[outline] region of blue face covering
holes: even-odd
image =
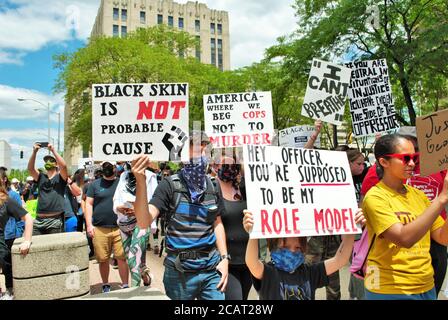
[[[124,171],[124,167],[121,165],[117,165],[116,168],[118,172],[120,172]]]
[[[297,252],[293,252],[285,248],[274,250],[271,254],[271,259],[277,269],[290,273],[294,272],[298,267],[304,263],[305,257],[302,252],[298,251]]]
[[[206,189],[206,178],[207,158],[203,156],[200,158],[196,158],[189,162],[185,164],[181,170],[183,177],[187,184],[191,197],[193,203],[197,203],[202,195]]]

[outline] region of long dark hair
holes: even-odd
[[[412,142],[411,137],[399,134],[391,134],[380,137],[376,143],[374,148],[374,152],[376,160],[376,172],[379,178],[382,179],[384,174],[384,169],[378,160],[381,158],[389,158],[384,155],[396,153],[396,147],[400,142],[402,140],[407,140]]]

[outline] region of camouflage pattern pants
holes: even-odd
[[[341,242],[340,235],[332,235],[330,236],[318,236],[310,238],[307,244],[306,263],[311,264],[326,260],[335,256]],[[327,300],[340,300],[341,297],[339,271],[337,271],[329,276],[329,284],[326,288],[326,296]]]

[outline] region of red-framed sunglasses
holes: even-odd
[[[416,164],[418,164],[419,160],[419,152],[411,154],[387,154],[383,156],[386,157],[390,157],[399,159],[402,161],[403,165],[407,165],[411,160]]]

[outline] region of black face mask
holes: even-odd
[[[114,174],[114,168],[112,167],[106,167],[104,168],[103,168],[102,172],[105,177],[110,178],[110,177],[114,176],[115,172]]]

